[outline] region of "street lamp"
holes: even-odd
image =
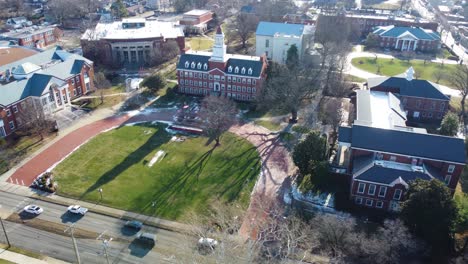
[[[102,194],[103,190],[104,189],[100,188],[98,190],[100,194],[100,199],[102,202],[103,197]]]

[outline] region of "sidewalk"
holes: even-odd
[[[0,249],[0,259],[6,260],[14,263],[23,264],[64,264],[69,263],[60,260],[49,257],[46,257],[45,260],[42,260],[34,258],[24,255],[20,254],[4,249]]]

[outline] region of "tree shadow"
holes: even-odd
[[[170,140],[171,136],[166,133],[164,129],[163,125],[158,125],[157,130],[150,138],[137,149],[131,153],[121,162],[116,166],[102,175],[95,183],[91,186],[81,195],[80,199],[82,199],[88,194],[93,192],[97,190],[102,186],[110,182],[126,170],[135,164],[141,161],[149,154],[155,149],[166,143]],[[138,126],[142,126],[146,127],[148,124],[135,125]]]

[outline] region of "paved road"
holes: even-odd
[[[0,210],[2,218],[11,213],[20,213],[25,205],[34,203],[44,208],[44,212],[36,218],[68,226],[72,223],[78,228],[97,233],[103,233],[119,241],[112,241],[110,251],[111,259],[119,259],[119,263],[154,263],[175,262],[182,252],[190,254],[196,239],[182,234],[152,227],[144,226],[143,231],[157,234],[156,246],[150,252],[134,243],[135,232],[122,227],[125,221],[119,219],[90,212],[81,218],[65,212],[67,207],[20,196],[15,194],[0,192]],[[27,249],[67,261],[74,261],[75,257],[72,244],[70,238],[33,228],[20,224],[7,222],[7,230],[12,244]],[[95,239],[80,239],[78,243],[80,252],[84,263],[104,263],[102,243]],[[146,219],[137,219],[143,222]],[[1,234],[1,239],[5,242]]]

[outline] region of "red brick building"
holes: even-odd
[[[0,37],[2,39],[15,41],[18,45],[23,46],[37,48],[43,48],[55,44],[59,40],[58,37],[62,35],[62,31],[55,26],[45,27],[41,27],[33,26],[16,31],[6,32],[8,33],[3,33]]]
[[[51,119],[54,112],[71,107],[71,101],[76,98],[95,90],[93,82],[94,74],[93,62],[88,60],[81,56],[69,53],[58,47],[25,58],[0,67],[0,74],[2,81],[0,84],[0,137],[6,137],[25,124],[21,121],[21,112],[25,110],[25,107],[30,106],[27,102],[32,102],[38,110],[43,111],[46,117]]]
[[[184,26],[184,29],[185,33],[200,33],[205,32],[208,28],[208,24],[213,18],[213,12],[212,12],[208,10],[202,10],[196,9],[188,12],[184,13],[182,18],[179,22],[179,24]]]
[[[185,47],[185,40],[183,27],[171,22],[166,22],[154,20],[147,20],[143,18],[132,18],[106,23],[98,23],[94,29],[88,29],[83,35],[81,39],[81,44],[84,56],[109,66],[117,67],[136,66],[145,66],[151,64],[154,55],[160,53],[165,43],[172,42],[176,42],[181,52]]]
[[[226,46],[224,43],[224,35],[219,27],[218,27],[213,48],[213,52],[187,52],[180,57],[177,67],[177,73],[179,86],[177,90],[181,93],[197,95],[207,95],[212,94],[226,97],[241,101],[252,101],[260,94],[263,83],[266,77],[266,72],[267,62],[265,57],[249,56],[230,54],[226,54]]]
[[[440,123],[443,118],[449,109],[449,105],[450,97],[442,93],[437,84],[426,80],[421,80],[413,79],[414,70],[411,66],[404,75],[392,77],[383,77],[369,78],[365,86],[370,90],[375,91],[390,92],[398,96],[406,113],[408,120],[413,122],[434,123]]]
[[[429,29],[425,29],[417,27],[407,27],[385,26],[380,26],[375,28],[372,34],[378,37],[379,41],[379,46],[383,48],[387,48],[402,51],[412,51],[435,52],[440,49],[441,45],[440,36],[435,32]]]

